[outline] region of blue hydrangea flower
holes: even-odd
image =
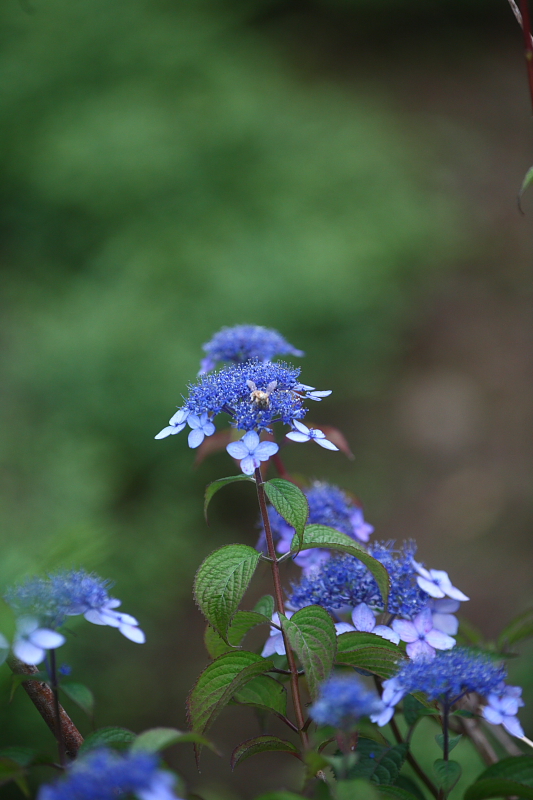
[[[401,548],[395,550],[393,542],[376,542],[370,544],[367,549],[370,554],[384,565],[389,573],[391,584],[387,608],[383,609],[383,602],[379,588],[372,575],[361,561],[350,555],[334,555],[317,570],[306,576],[297,584],[293,585],[290,600],[291,607],[297,609],[310,605],[320,605],[329,610],[336,610],[349,606],[354,607],[364,602],[372,609],[411,619],[428,606],[429,596],[418,586],[412,562],[416,547],[413,542],[405,542]]]
[[[146,640],[135,617],[115,610],[122,602],[108,594],[110,582],[83,570],[61,570],[43,578],[31,578],[8,590],[5,599],[14,610],[17,617],[17,626],[13,650],[17,657],[29,664],[38,664],[43,660],[47,649],[53,649],[64,643],[65,637],[57,632],[68,616],[83,615],[89,622],[116,627],[127,638],[140,644]]]
[[[334,675],[321,685],[318,698],[310,709],[310,715],[314,721],[320,725],[329,725],[338,729],[347,730],[353,729],[361,717],[373,715],[380,712],[383,706],[382,702],[375,692],[368,690],[359,678],[352,674],[350,675],[344,674],[340,675]]]
[[[432,614],[433,627],[451,636],[455,636],[458,632],[459,622],[454,613],[460,609],[460,601],[445,597],[445,598],[430,599],[430,606]]]
[[[54,783],[40,787],[36,800],[113,800],[134,797],[140,800],[179,800],[173,789],[176,779],[172,774],[159,768],[157,757],[151,754],[139,752],[122,755],[106,749],[99,749],[80,758],[70,765],[65,776]]]
[[[404,662],[395,676],[383,682],[384,691],[382,698],[385,706],[384,710],[373,719],[381,726],[387,723],[394,712],[394,706],[407,694],[419,691],[424,692],[430,700],[438,700],[450,706],[467,693],[476,692],[484,696],[489,696],[499,691],[506,676],[506,671],[504,667],[495,663],[488,655],[471,651],[466,648],[457,648],[439,653],[433,658],[426,659],[421,658]]]
[[[336,486],[323,482],[316,481],[310,487],[303,490],[309,505],[308,524],[322,524],[334,528],[359,541],[366,542],[375,529],[364,520],[363,512],[349,495]],[[289,551],[295,531],[272,506],[267,506],[271,528],[278,553],[282,554]],[[301,552],[293,561],[302,568],[304,574],[308,574],[330,558],[331,552],[325,549],[312,548]],[[256,548],[266,553],[266,537],[263,529]]]
[[[191,413],[187,417],[187,423],[191,429],[188,438],[188,443],[190,448],[197,448],[203,441],[206,436],[211,436],[215,431],[215,426],[209,418],[207,413],[205,412],[199,416]]]
[[[458,601],[468,601],[469,599],[464,593],[452,585],[448,575],[445,571],[432,569],[428,570],[420,563],[413,561],[413,564],[418,574],[417,582],[421,588],[434,598],[443,598],[446,596]]]
[[[524,702],[521,697],[522,692],[522,688],[517,686],[508,686],[503,683],[494,691],[490,693],[487,698],[488,704],[482,710],[483,717],[491,724],[502,724],[505,729],[512,735],[522,739],[525,735],[517,716],[519,707],[524,706]]]
[[[339,449],[335,444],[328,440],[322,430],[319,429],[309,428],[304,424],[297,420],[293,420],[293,430],[285,435],[287,438],[293,441],[298,442],[314,441],[323,448],[335,451]]]
[[[428,658],[434,657],[436,650],[447,650],[455,646],[456,642],[451,636],[433,627],[431,608],[427,607],[417,614],[412,620],[397,619],[392,622],[392,628],[407,645],[406,650],[408,656],[413,659]]]
[[[273,455],[278,452],[279,448],[276,443],[268,441],[261,442],[258,435],[255,431],[248,431],[241,440],[228,444],[226,448],[227,452],[234,458],[240,461],[240,466],[243,473],[251,476],[262,461],[266,461]]]
[[[252,359],[260,361],[272,361],[276,355],[285,355],[304,356],[303,351],[296,349],[288,342],[277,331],[256,325],[239,325],[232,327],[225,327],[214,335],[211,340],[202,346],[207,355],[201,362],[200,375],[212,370],[218,362],[226,362],[243,363]]]

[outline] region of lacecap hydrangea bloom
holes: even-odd
[[[178,796],[174,793],[175,778],[172,774],[159,768],[157,756],[141,752],[122,755],[106,749],[100,749],[81,757],[70,765],[65,776],[53,784],[41,786],[36,800],[117,800],[117,798],[137,798],[137,800],[177,800]]]
[[[233,364],[217,371],[200,376],[196,383],[189,385],[189,393],[183,405],[171,418],[168,425],[154,437],[160,439],[179,433],[188,424],[191,429],[189,436],[189,446],[196,449],[206,437],[215,433],[214,419],[221,413],[227,414],[233,427],[246,432],[242,439],[227,446],[229,454],[241,461],[241,467],[248,475],[252,464],[258,466],[260,462],[275,454],[279,448],[274,442],[268,442],[269,448],[264,448],[258,436],[263,432],[272,433],[272,424],[279,423],[288,425],[292,430],[296,422],[302,419],[308,411],[303,402],[309,399],[320,400],[332,392],[328,391],[319,391],[298,381],[300,370],[282,362],[263,362],[251,360],[242,364]],[[329,449],[339,449],[332,443]]]
[[[334,555],[317,569],[308,575],[303,577],[298,584],[293,584],[289,599],[291,607],[297,610],[309,605],[320,605],[330,611],[335,611],[349,606],[354,607],[364,603],[373,610],[411,619],[428,606],[430,596],[418,586],[412,561],[417,546],[412,542],[404,542],[402,547],[396,549],[393,542],[375,542],[368,545],[368,552],[385,566],[389,574],[391,583],[387,607],[383,608],[383,600],[378,585],[367,567],[356,557],[349,555]]]
[[[364,520],[363,511],[348,494],[338,487],[325,482],[315,481],[311,486],[303,490],[309,505],[308,524],[321,524],[334,528],[360,542],[367,542],[375,529]],[[272,506],[268,506],[268,512],[271,528],[278,553],[284,554],[290,550],[295,531]],[[294,560],[303,570],[305,575],[331,557],[330,550],[314,548],[302,552]],[[263,529],[257,545],[258,549],[266,552],[266,537]]]
[[[14,611],[17,619],[15,636],[12,648],[16,657],[28,664],[34,665],[43,662],[47,650],[61,646],[67,640],[56,630],[63,625],[67,617],[83,614],[86,619],[94,624],[114,626],[127,638],[140,644],[146,640],[134,617],[116,610],[121,601],[109,595],[110,582],[81,569],[77,570],[62,570],[45,577],[31,578],[9,589],[4,597]]]
[[[374,691],[369,691],[358,677],[352,674],[343,674],[332,676],[321,685],[318,698],[310,709],[310,716],[318,725],[328,725],[339,729],[348,731],[354,728],[360,718],[381,713],[383,708],[383,703]]]
[[[231,327],[225,327],[215,334],[209,342],[205,343],[202,347],[206,354],[205,358],[201,361],[200,374],[210,371],[220,362],[243,363],[252,359],[260,361],[272,361],[275,356],[283,355],[304,356],[303,351],[296,349],[277,331],[256,325],[238,325]]]
[[[500,692],[507,672],[504,667],[496,663],[486,654],[471,651],[466,648],[457,647],[452,650],[440,653],[431,658],[420,658],[404,662],[395,676],[383,682],[384,691],[382,698],[385,708],[381,713],[371,718],[380,725],[387,724],[394,712],[394,707],[405,695],[420,691],[425,693],[429,700],[437,700],[450,706],[467,693],[476,692],[484,697]]]

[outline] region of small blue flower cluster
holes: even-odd
[[[66,641],[64,636],[57,632],[67,617],[83,614],[87,620],[95,624],[116,627],[126,638],[138,643],[145,642],[145,636],[134,617],[115,610],[122,602],[109,595],[110,582],[80,569],[67,571],[63,570],[51,574],[46,578],[30,578],[6,592],[5,599],[15,612],[18,621],[12,650],[17,657],[26,663],[34,665],[43,662],[47,650],[59,647]]]
[[[394,713],[394,707],[405,695],[423,691],[430,700],[437,700],[449,707],[455,703],[465,694],[475,692],[487,698],[489,704],[483,708],[483,716],[493,724],[503,724],[510,733],[517,736],[524,735],[516,715],[519,707],[523,705],[520,687],[506,686],[504,682],[507,673],[502,665],[494,662],[488,654],[476,652],[463,647],[458,647],[427,658],[420,658],[404,662],[395,676],[383,682],[383,710],[372,716],[372,720],[383,726],[390,720]]]
[[[378,585],[366,566],[358,559],[351,555],[334,556],[324,563],[315,572],[303,577],[299,584],[293,585],[293,591],[289,599],[291,608],[298,609],[312,604],[320,605],[329,610],[336,610],[347,606],[356,606],[361,603],[366,603],[371,608],[410,619],[427,606],[430,598],[418,585],[413,564],[413,556],[416,551],[414,543],[406,542],[401,549],[394,549],[394,543],[377,542],[368,546],[368,552],[385,566],[389,573],[391,586],[387,608],[383,609],[383,602]]]
[[[338,729],[347,730],[353,729],[361,717],[373,715],[381,713],[384,705],[375,692],[368,690],[359,678],[352,674],[344,675],[333,675],[321,685],[319,696],[310,709],[310,715],[315,722],[320,725],[329,725]]]
[[[90,753],[72,764],[69,768],[66,776],[53,784],[42,786],[36,800],[114,800],[118,798],[128,798],[134,796],[140,800],[176,800],[177,796],[173,790],[175,779],[172,773],[159,769],[158,760],[154,755],[140,752],[123,755],[105,749],[101,749]]]
[[[304,356],[303,351],[295,349],[278,331],[255,325],[238,325],[233,327],[225,327],[215,334],[210,341],[201,346],[207,355],[201,362],[200,374],[211,371],[219,361],[225,362],[242,363],[252,359],[260,361],[271,361],[276,355],[293,355],[299,357]]]

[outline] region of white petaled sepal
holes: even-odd
[[[248,431],[241,440],[228,444],[226,448],[227,452],[234,458],[240,461],[240,466],[243,473],[247,475],[252,475],[261,462],[266,461],[278,452],[279,448],[276,443],[267,441],[260,441],[259,435],[254,431]]]
[[[313,440],[322,447],[326,449],[337,451],[339,448],[327,439],[323,431],[319,429],[308,428],[307,426],[298,420],[293,420],[293,430],[286,434],[286,437],[291,440],[297,442],[304,442]]]
[[[49,628],[40,627],[38,619],[31,617],[20,617],[17,623],[17,629],[13,646],[13,652],[15,656],[25,663],[31,665],[35,665],[39,664],[44,660],[47,650],[55,649],[65,643],[66,639],[63,635]]]

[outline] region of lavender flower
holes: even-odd
[[[392,628],[407,645],[406,650],[408,656],[413,659],[426,658],[432,658],[437,650],[446,650],[452,648],[456,643],[455,639],[445,633],[434,628],[430,607],[424,609],[414,617],[412,621],[404,620],[393,620]]]
[[[251,476],[262,461],[267,461],[270,457],[278,452],[279,448],[276,443],[268,441],[261,442],[258,435],[255,431],[248,431],[241,440],[228,444],[226,448],[227,452],[234,458],[240,461],[240,466],[243,473]]]
[[[338,634],[352,631],[371,632],[396,644],[400,643],[400,636],[396,631],[385,625],[376,625],[376,619],[374,614],[366,603],[360,603],[353,609],[352,618],[353,625],[343,622],[337,623],[335,626]]]
[[[13,645],[13,652],[15,656],[25,663],[31,665],[36,665],[41,663],[45,658],[47,650],[55,649],[65,643],[66,639],[62,634],[48,628],[40,626],[39,620],[33,617],[23,616],[18,619],[16,629]]]
[[[447,596],[455,600],[462,601],[466,601],[470,599],[462,592],[452,585],[447,573],[440,570],[428,570],[419,563],[413,560],[413,564],[418,574],[417,582],[421,588],[434,598],[443,598]]]
[[[383,703],[373,691],[369,691],[359,679],[353,675],[335,675],[331,677],[321,685],[319,696],[310,709],[310,715],[314,721],[320,725],[326,725],[345,730],[353,729],[361,717],[379,713],[383,707]]]
[[[242,363],[252,359],[256,359],[263,362],[270,361],[277,355],[285,355],[304,356],[303,351],[296,349],[288,342],[277,331],[256,325],[239,325],[232,327],[225,327],[215,334],[210,341],[201,347],[207,354],[201,363],[200,375],[213,369],[219,361],[227,362]]]
[[[314,441],[323,448],[335,451],[340,449],[325,437],[327,436],[321,430],[317,429],[309,428],[305,425],[297,420],[293,420],[293,431],[286,434],[287,438],[293,441],[298,442]]]
[[[433,627],[451,636],[454,636],[458,633],[459,623],[458,618],[453,615],[460,607],[460,601],[447,598],[441,598],[435,599],[431,598],[429,606],[432,612]]]
[[[36,800],[114,800],[133,796],[141,800],[179,800],[173,789],[176,779],[172,774],[159,768],[157,759],[154,755],[140,752],[123,755],[104,749],[91,752],[69,766],[66,776],[51,784],[42,786]]]
[[[272,617],[272,622],[275,624],[271,626],[269,636],[264,646],[261,654],[264,658],[268,658],[275,653],[279,655],[285,655],[286,653],[283,637],[280,626],[281,625],[278,613],[276,611]],[[286,610],[285,615],[289,620],[291,618],[294,612]]]
[[[491,724],[502,724],[505,729],[512,735],[522,739],[525,735],[517,716],[518,708],[524,706],[524,702],[521,697],[522,691],[522,687],[512,686],[508,686],[502,683],[495,691],[490,693],[487,698],[488,704],[482,710],[483,717]]]

